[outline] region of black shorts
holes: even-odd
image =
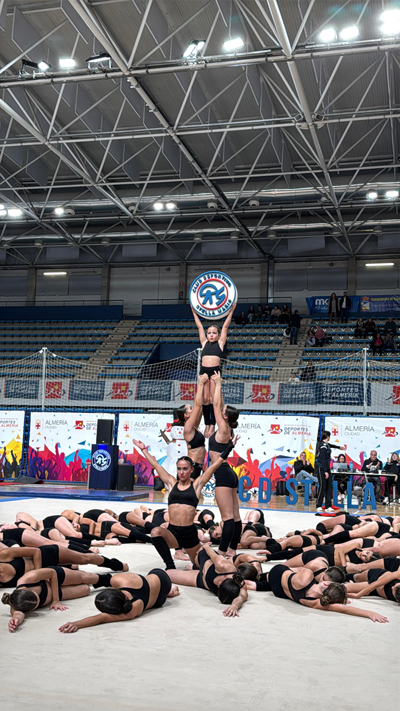
[[[191,479],[195,480],[196,479],[202,474],[203,470],[203,465],[199,463],[195,462],[193,464],[193,472],[191,476]]]
[[[59,595],[59,599],[61,602],[63,598],[62,595],[62,589],[61,587],[65,579],[65,572],[64,568],[58,565],[56,566],[51,566],[51,568],[55,570],[57,576],[58,588]]]
[[[117,522],[115,521],[103,521],[105,522],[101,522],[101,526],[100,537],[104,540],[108,534],[112,533],[112,529],[111,531],[112,526]]]
[[[13,541],[12,545],[16,543],[22,546],[22,540],[23,532],[27,529],[14,528],[16,529],[4,529],[0,532],[3,534],[3,542],[8,541]]]
[[[203,568],[206,562],[210,559],[207,553],[204,549],[201,549],[197,555],[197,557],[199,568],[199,572],[196,579],[196,587],[205,590],[209,590],[204,583],[203,578]]]
[[[222,367],[220,363],[219,365],[211,367],[201,365],[200,368],[200,375],[203,374],[207,374],[208,378],[210,379],[212,375],[214,375],[216,372],[222,375]]]
[[[47,545],[45,546],[41,546],[40,548],[42,559],[42,567],[45,568],[51,567],[58,566],[59,562],[59,546],[55,545]]]
[[[44,528],[54,528],[56,522],[60,517],[61,519],[60,515],[54,515],[52,516],[48,516],[43,519],[43,524]]]
[[[147,575],[155,575],[159,578],[160,582],[160,590],[156,601],[153,606],[153,609],[163,606],[171,589],[172,585],[171,580],[167,573],[161,569],[157,568],[151,570]]]
[[[227,462],[223,462],[220,466],[215,472],[215,487],[226,487],[234,489],[237,489],[238,485],[238,477],[234,471]]]
[[[308,550],[310,551],[305,551],[302,555],[302,561],[304,565],[305,565],[313,560],[317,559],[321,559],[325,560],[328,564],[329,566],[329,563],[327,555],[322,551],[312,550]]]
[[[334,554],[334,548],[332,545],[326,544],[317,544],[316,546],[316,550],[322,552],[326,555],[328,560],[329,566],[333,566],[335,565]]]
[[[50,527],[52,528],[44,528],[40,533],[40,535],[48,539],[50,539],[50,532],[58,529],[54,529],[54,527]]]
[[[97,522],[99,517],[105,511],[97,509],[93,509],[86,512],[82,515],[83,518],[90,519],[95,522]]]
[[[199,542],[197,530],[194,524],[187,526],[177,526],[170,523],[168,525],[168,529],[175,537],[178,543],[179,547],[188,550],[199,546]]]
[[[400,569],[400,559],[395,557],[389,557],[384,559],[384,567],[385,571],[396,572]]]
[[[385,571],[381,569],[372,569],[368,570],[368,584],[370,584],[376,582],[381,576],[385,574],[386,571]],[[379,597],[378,591],[374,590],[369,593],[370,596],[377,596]]]

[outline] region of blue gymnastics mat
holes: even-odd
[[[144,489],[135,492],[88,489],[82,487],[64,486],[58,485],[54,487],[43,485],[36,485],[32,486],[15,484],[10,486],[0,486],[0,498],[4,497],[19,498],[44,498],[98,500],[115,501],[129,501],[148,498],[149,496],[148,490]]]

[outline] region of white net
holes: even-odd
[[[195,398],[200,352],[196,349],[176,359],[147,364],[131,362],[127,365],[120,362],[102,366],[95,363],[84,363],[57,355],[45,348],[32,356],[0,366],[0,404],[5,409],[22,408],[45,410],[54,410],[91,408],[97,410],[137,410],[168,411]],[[397,414],[400,402],[400,365],[390,364],[370,356],[364,349],[338,359],[325,358],[289,368],[278,366],[255,347],[241,357],[222,360],[224,402],[237,406],[241,411],[333,413],[374,414]]]

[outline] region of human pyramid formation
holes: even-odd
[[[106,588],[96,595],[95,604],[99,614],[62,625],[59,630],[67,633],[103,623],[134,619],[145,611],[162,606],[166,599],[180,594],[177,585],[187,585],[213,592],[226,607],[223,614],[228,617],[237,616],[250,591],[271,591],[276,597],[285,598],[309,607],[369,618],[378,622],[388,622],[385,616],[347,604],[349,598],[372,594],[400,603],[400,517],[354,516],[339,514],[308,530],[291,532],[275,541],[260,509],[248,511],[245,520],[241,520],[237,493],[238,477],[226,461],[237,440],[233,435],[239,416],[239,410],[222,403],[220,361],[233,308],[220,334],[218,327],[210,325],[206,335],[197,316],[203,357],[194,407],[187,404],[178,410],[178,418],[184,426],[184,435],[191,457],[183,456],[177,460],[177,479],[166,471],[150,453],[142,441],[132,440],[169,490],[168,507],[154,511],[143,507],[117,515],[113,511],[94,509],[81,514],[69,509],[39,521],[24,512],[17,515],[15,523],[0,525],[0,586],[16,590],[4,594],[2,600],[11,609],[10,632],[15,632],[30,611],[49,605],[51,609],[65,610],[65,600],[87,596],[91,588]],[[154,568],[145,576],[128,572],[128,565],[116,558],[107,558],[99,553],[99,547],[124,543],[152,543],[165,563],[165,570]],[[216,524],[212,510],[197,509],[202,489],[214,473],[216,484],[216,500],[221,516],[221,525]],[[86,564],[108,568],[117,574],[94,574],[81,571],[78,566]],[[278,564],[263,573],[262,564],[289,558],[291,566]],[[209,466],[203,471],[206,435],[209,439]],[[185,570],[176,570],[175,560],[190,560]],[[198,430],[203,412],[206,426],[205,435]],[[263,551],[259,553],[237,553],[238,549]]]

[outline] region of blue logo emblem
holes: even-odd
[[[92,466],[98,471],[104,471],[110,466],[111,460],[111,456],[107,450],[97,450],[92,456]]]
[[[189,300],[192,307],[200,317],[211,320],[223,318],[237,300],[237,290],[235,285],[230,277],[224,273],[219,271],[211,271],[200,275],[192,284],[189,291]]]

